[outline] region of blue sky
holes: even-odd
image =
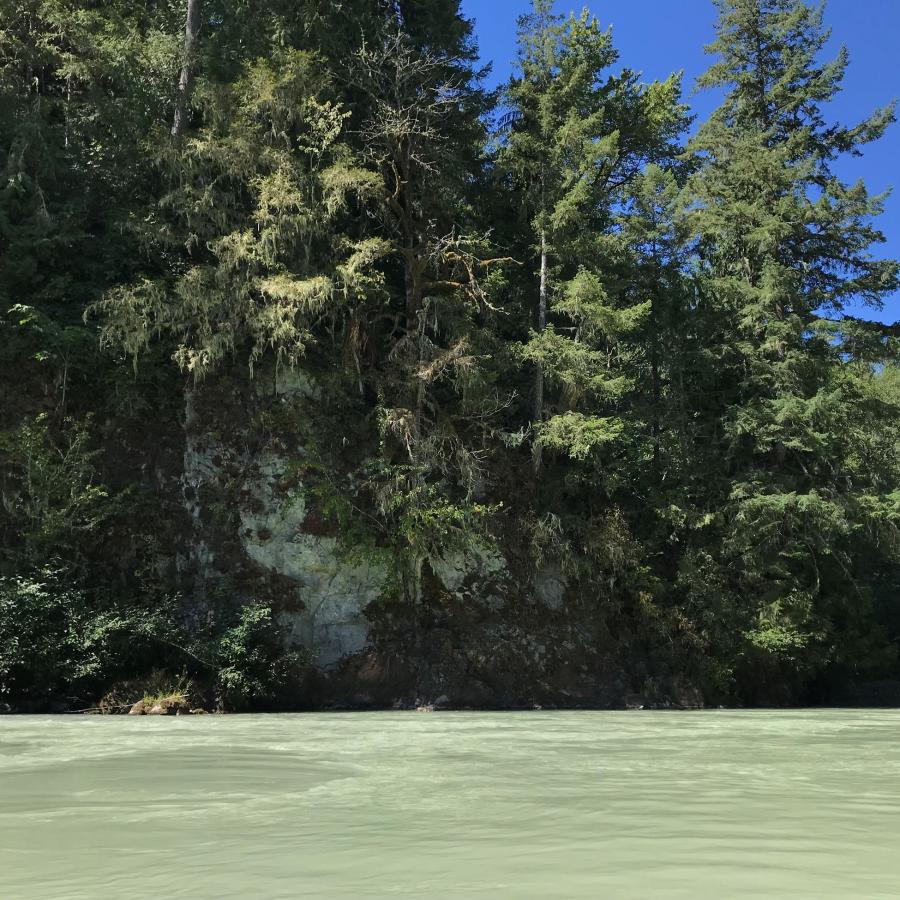
[[[621,63],[643,72],[647,80],[663,78],[673,71],[684,70],[685,97],[702,121],[716,104],[718,98],[706,92],[693,95],[695,77],[706,69],[710,59],[701,48],[712,39],[716,12],[711,0],[580,0],[574,3],[558,2],[557,9],[563,13],[586,6],[605,24],[612,24]],[[830,51],[845,43],[850,53],[850,66],[843,90],[830,106],[830,114],[839,121],[853,123],[875,108],[900,97],[900,0],[830,0],[826,9],[826,23],[833,28]],[[866,148],[863,158],[840,160],[837,172],[846,180],[864,179],[871,192],[896,187],[879,222],[888,242],[872,249],[876,256],[900,256],[900,125],[898,121],[881,141]],[[482,59],[493,63],[492,83],[503,81],[509,73],[515,53],[516,17],[530,8],[530,0],[463,0],[463,11],[474,20]],[[880,313],[870,309],[850,310],[860,315],[892,322],[900,320],[900,294],[893,295]]]

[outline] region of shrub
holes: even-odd
[[[218,705],[222,708],[236,711],[251,708],[280,708],[294,700],[309,663],[307,655],[302,651],[285,648],[283,629],[268,605],[252,604],[241,608],[234,623],[212,641],[211,656],[215,663],[215,692]]]
[[[66,583],[58,572],[43,570],[33,574],[0,578],[0,702],[22,709],[39,710],[89,697],[118,663],[120,639],[131,624],[114,610],[102,608],[85,592]]]

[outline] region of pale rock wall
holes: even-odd
[[[255,461],[254,473],[245,483],[245,502],[240,509],[241,541],[247,556],[265,568],[297,583],[297,596],[304,606],[300,612],[283,614],[290,641],[315,651],[320,667],[329,667],[344,657],[364,649],[368,643],[369,624],[364,611],[369,604],[378,599],[387,579],[387,571],[376,563],[349,561],[335,538],[311,533],[303,530],[308,508],[301,484],[282,490],[280,485],[287,469],[286,461],[273,454]]]
[[[419,614],[390,603],[387,591],[392,583],[390,563],[370,554],[350,552],[337,537],[325,532],[303,481],[303,450],[287,453],[280,448],[251,452],[221,436],[225,430],[201,426],[196,408],[202,399],[188,392],[183,482],[186,507],[193,532],[193,567],[214,578],[242,565],[235,549],[261,570],[272,573],[284,610],[280,615],[290,644],[310,650],[320,669],[332,672],[351,660],[379,657],[373,635],[390,633],[405,616],[414,618]],[[422,600],[430,609],[436,631],[418,650],[402,639],[403,625],[398,647],[388,642],[387,657],[416,666],[415,653],[430,655],[427,667],[437,685],[439,672],[448,671],[448,683],[471,683],[471,671],[489,677],[497,665],[515,675],[539,668],[548,648],[525,631],[513,609],[521,588],[506,558],[488,544],[446,552],[426,560],[439,594]],[[319,400],[322,388],[304,372],[282,370],[256,388],[260,403],[292,404],[301,400]],[[223,543],[222,559],[216,557],[223,522],[207,521],[200,491],[215,493],[230,483],[230,497],[237,497],[237,533]],[[540,607],[556,612],[564,607],[565,578],[557,571],[548,569],[539,571],[530,591]],[[435,633],[462,649],[434,649]],[[479,690],[488,691],[480,702],[488,702],[491,690],[482,683]],[[506,662],[497,663],[498,651]],[[221,414],[211,406],[213,417]]]

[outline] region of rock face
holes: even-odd
[[[552,610],[559,610],[563,607],[566,588],[566,578],[558,568],[546,566],[538,569],[534,577],[534,589],[536,598]]]
[[[218,578],[247,603],[265,597],[280,618],[290,645],[305,648],[317,663],[319,676],[312,680],[314,696],[298,699],[298,705],[350,708],[570,707],[575,705],[624,708],[626,695],[640,693],[643,705],[674,705],[690,694],[690,688],[667,686],[665,676],[648,669],[628,673],[619,650],[626,640],[605,630],[602,603],[589,594],[576,595],[561,570],[516,559],[514,547],[472,544],[464,551],[451,550],[421,560],[421,588],[416,600],[403,593],[399,564],[382,548],[362,512],[352,528],[369,535],[355,544],[323,510],[323,489],[341,480],[340,455],[350,442],[330,432],[324,436],[331,458],[322,451],[322,388],[306,374],[280,372],[263,388],[238,387],[232,397],[220,387],[216,397],[189,396],[182,484],[192,537],[181,568],[194,572],[196,615],[202,617],[206,582]],[[287,421],[289,427],[262,436],[260,422]],[[339,485],[353,497],[352,475]]]
[[[302,608],[299,612],[283,614],[292,642],[315,651],[320,666],[328,667],[367,646],[369,626],[364,609],[379,597],[387,579],[386,569],[370,561],[353,561],[343,553],[336,538],[311,532],[307,523],[308,510],[302,483],[284,487],[288,466],[285,460],[273,455],[268,455],[255,463],[253,476],[246,482],[240,514],[242,545],[247,555],[262,567],[293,582]]]
[[[307,499],[306,485],[297,473],[304,463],[302,449],[295,456],[285,451],[252,453],[235,441],[225,440],[212,410],[214,403],[200,393],[189,393],[186,408],[186,439],[182,482],[191,531],[189,546],[181,567],[193,574],[199,616],[208,584],[218,578],[232,577],[249,563],[254,566],[254,576],[271,577],[277,607],[290,644],[310,650],[321,667],[325,669],[368,645],[369,623],[363,612],[381,593],[387,577],[386,568],[371,559],[353,559],[341,548],[339,540],[318,527]],[[275,396],[268,402],[288,407],[297,400],[318,397],[315,382],[299,373],[278,374]],[[225,509],[224,522],[215,521],[210,508]],[[254,401],[244,396],[241,407]]]
[[[498,552],[487,546],[475,546],[463,552],[454,552],[430,558],[429,563],[431,570],[447,591],[459,594],[474,586],[483,591],[489,585],[504,594],[509,575],[507,562]],[[477,580],[477,585],[471,585],[472,578]],[[502,603],[502,597],[497,596],[497,600]]]

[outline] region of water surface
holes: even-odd
[[[568,898],[900,898],[900,711],[831,711],[663,713],[659,712],[397,713],[206,717],[0,717],[0,897],[11,900],[115,900],[183,898],[415,897]]]

